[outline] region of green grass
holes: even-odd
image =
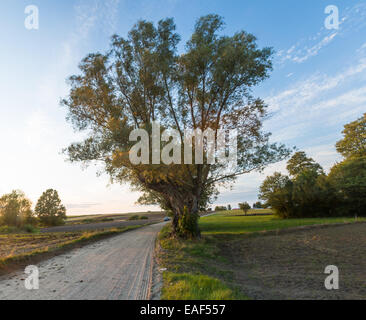
[[[247,214],[250,215],[265,215],[272,214],[274,213],[272,209],[250,209]],[[220,214],[224,214],[232,216],[233,215],[245,215],[245,213],[241,210],[232,210],[230,211],[227,210],[223,211],[219,211],[216,213]]]
[[[218,214],[206,217],[200,219],[200,226],[201,230],[204,235],[233,234],[244,234],[263,231],[267,231],[302,226],[318,224],[328,224],[350,222],[354,222],[355,218],[321,218],[287,219],[281,219],[274,216],[234,216],[227,213],[218,213]],[[358,221],[366,221],[366,218],[359,218]]]
[[[161,249],[158,255],[161,268],[168,268],[163,275],[162,299],[171,300],[222,300],[227,299],[238,300],[249,299],[236,286],[230,263],[222,254],[223,244],[230,246],[230,242],[242,239],[244,242],[246,236],[257,232],[284,229],[301,226],[351,222],[356,220],[351,218],[316,218],[283,220],[272,215],[254,216],[240,216],[244,213],[238,211],[227,211],[199,219],[203,238],[199,240],[182,240],[170,237],[170,225],[165,226],[159,234],[159,242]],[[364,217],[357,221],[366,221]]]
[[[163,279],[166,284],[163,289],[161,299],[164,300],[232,300],[237,298],[237,294],[219,280],[208,276],[203,275],[181,274],[177,274],[169,272],[164,274]]]
[[[166,300],[244,300],[248,298],[238,290],[233,282],[232,273],[225,264],[225,259],[221,257],[217,243],[215,238],[207,237],[199,241],[195,240],[182,240],[170,237],[170,225],[166,225],[159,234],[159,241],[160,245],[163,250],[159,252],[158,257],[161,267],[170,270],[163,274],[163,287],[161,299]]]
[[[28,233],[35,234],[39,233],[40,229],[35,226],[28,224],[22,227],[6,226],[0,226],[0,234],[11,234]]]

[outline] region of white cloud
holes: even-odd
[[[290,126],[293,119],[302,120],[319,114],[319,110],[333,108],[356,107],[365,102],[365,87],[362,85],[366,83],[366,58],[360,58],[355,64],[332,76],[325,74],[315,73],[307,79],[294,83],[283,91],[264,99],[269,106],[271,111],[276,113],[272,122],[286,119],[290,121]],[[353,89],[344,89],[351,83]],[[356,85],[361,87],[354,89]]]
[[[325,36],[321,41],[310,48],[306,49],[305,50],[305,54],[301,56],[302,55],[299,55],[295,56],[291,59],[295,62],[301,63],[309,59],[309,58],[317,55],[323,47],[327,46],[337,35],[337,32],[334,33],[328,36]]]
[[[288,61],[291,61],[297,63],[302,63],[306,61],[310,58],[316,56],[338,36],[346,36],[353,32],[360,30],[366,26],[366,3],[356,3],[353,7],[346,8],[340,22],[340,27],[339,31],[329,30],[323,27],[321,29],[316,35],[301,39],[294,45],[287,49],[280,50],[277,55],[277,63],[281,65]]]
[[[118,11],[120,0],[81,0],[75,7],[76,17],[78,26],[77,28],[76,35],[84,39],[88,37],[90,33],[95,27],[102,28],[103,32],[110,36],[116,31],[117,24],[118,18]]]

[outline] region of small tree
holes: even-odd
[[[240,203],[239,206],[242,211],[243,209],[243,211],[246,216],[248,212],[251,208],[251,207],[248,202],[243,202],[245,203]]]
[[[230,204],[227,206],[227,210],[230,211],[232,210],[232,208]]]
[[[47,189],[49,190],[45,191],[39,199],[36,206],[35,211],[38,217],[43,224],[50,226],[62,225],[66,219],[66,208],[62,205],[57,191],[52,189]]]
[[[25,194],[21,191],[15,189],[12,193],[4,195],[0,198],[0,223],[4,225],[21,227],[25,224],[34,222],[32,218],[33,214],[31,207],[32,204],[30,200],[26,198]]]

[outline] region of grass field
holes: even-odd
[[[162,300],[186,300],[205,299],[209,300],[234,299],[248,299],[246,293],[241,290],[237,284],[230,259],[227,255],[223,254],[223,247],[229,248],[234,241],[236,246],[240,245],[240,241],[244,241],[248,236],[262,231],[281,230],[295,227],[319,224],[329,224],[349,222],[354,222],[352,218],[326,218],[282,220],[273,216],[242,216],[243,212],[232,211],[223,212],[207,217],[201,218],[200,222],[203,238],[199,241],[195,240],[183,241],[169,237],[169,226],[165,227],[160,234],[159,242],[162,249],[158,255],[160,266],[167,269],[163,276]],[[253,242],[261,241],[256,238]],[[359,221],[366,221],[366,219],[359,219]]]
[[[202,218],[200,221],[200,227],[204,235],[223,234],[243,234],[262,231],[278,230],[288,228],[318,224],[329,224],[336,223],[353,222],[355,218],[317,218],[295,219],[281,219],[274,216],[240,216],[240,212],[233,215],[227,212],[218,213],[218,214]],[[366,218],[359,218],[358,221],[366,221]]]
[[[247,213],[247,215],[265,215],[272,214],[274,213],[272,209],[250,209]],[[217,213],[219,214],[234,215],[245,215],[245,213],[241,210],[233,210],[229,211],[223,211]]]

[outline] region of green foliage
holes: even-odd
[[[329,182],[336,191],[341,202],[339,208],[336,210],[342,213],[348,215],[366,216],[366,156],[363,157],[347,159],[333,167],[329,175]]]
[[[0,226],[0,234],[8,234],[17,233],[19,232],[19,228],[15,227],[16,226],[12,226],[2,225],[4,226]]]
[[[196,212],[190,212],[187,206],[184,207],[183,215],[180,218],[179,216],[177,232],[178,236],[182,237],[183,238],[194,238],[200,235],[200,232],[198,226],[199,214]]]
[[[25,194],[21,191],[16,190],[11,193],[4,195],[0,198],[0,224],[10,226],[21,227],[25,224],[30,223],[34,223],[33,213],[31,209],[31,201],[26,198]]]
[[[260,188],[260,199],[265,200],[267,206],[271,207],[279,217],[284,218],[319,217],[337,215],[335,208],[339,202],[334,189],[329,182],[320,165],[316,163],[303,152],[298,152],[289,160],[287,168],[290,171],[292,178],[277,172],[265,179]]]
[[[47,226],[55,226],[64,224],[66,218],[66,208],[62,205],[57,190],[49,189],[43,193],[39,199],[36,205],[35,212],[41,222],[42,223]]]
[[[238,299],[238,294],[218,279],[213,278],[205,275],[196,275],[185,273],[186,274],[168,273],[164,273],[163,279],[164,281],[164,285],[161,298],[163,300],[221,300],[219,301],[227,300],[234,300]]]
[[[239,203],[239,207],[242,211],[243,209],[243,211],[246,216],[248,212],[251,208],[251,207],[248,202],[243,202],[245,203]]]
[[[39,229],[34,226],[35,225],[29,224],[25,224],[27,225],[24,225],[22,229],[25,231],[25,232],[34,234],[39,233]]]
[[[287,168],[293,179],[278,173],[266,178],[260,188],[260,198],[266,201],[266,205],[272,207],[278,216],[283,218],[306,217],[337,216],[366,216],[366,114],[361,118],[345,126],[343,139],[337,143],[336,148],[345,158],[343,162],[336,164],[331,170],[329,176],[325,175],[321,166],[312,159],[307,157],[304,152],[297,152],[288,162]]]
[[[337,151],[341,154],[346,158],[355,157],[366,157],[366,112],[361,118],[349,124],[345,125],[343,133],[344,137],[343,139],[339,141],[336,145]]]
[[[253,204],[253,206],[254,209],[262,209],[266,207],[262,204],[263,203],[259,201]]]
[[[29,224],[27,224],[21,227],[11,226],[0,226],[0,234],[9,234],[22,233],[27,232],[25,233],[30,233],[34,234],[39,233],[39,229],[33,225]]]
[[[298,176],[300,174],[306,170],[314,171],[318,174],[323,174],[324,172],[322,167],[311,158],[307,157],[305,152],[301,151],[300,152],[296,152],[287,163],[287,169],[290,175],[294,177]]]
[[[132,216],[127,220],[133,221],[136,220],[139,220],[139,215],[134,215]]]
[[[218,212],[221,211],[225,211],[228,209],[224,206],[216,206],[214,211]]]

